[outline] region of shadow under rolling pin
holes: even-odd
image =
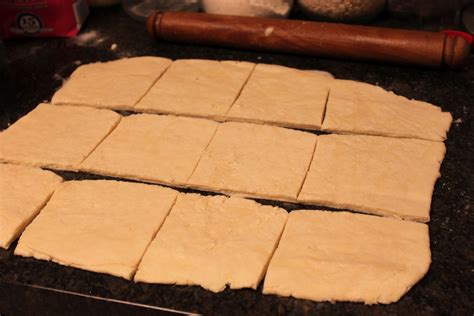
[[[166,41],[264,51],[310,55],[333,58],[348,59],[437,67],[460,68],[468,57],[470,53],[471,47],[467,40],[461,36],[450,36],[441,32],[430,32],[363,26],[294,20],[217,15],[212,14],[188,12],[154,12],[147,18],[147,30],[153,37]]]

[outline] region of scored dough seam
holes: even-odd
[[[257,288],[260,284],[260,283],[265,281],[266,274],[268,270],[269,265],[273,258],[280,243],[282,237],[287,225],[289,217],[289,212],[287,211],[288,214],[282,229],[275,243],[272,251],[268,258],[268,259],[263,268],[262,271],[261,275],[259,277],[260,282],[257,284]],[[264,204],[259,203],[259,204],[264,205]]]
[[[320,130],[322,130],[322,128],[324,123],[325,117],[326,119],[326,114],[328,106],[329,99],[331,92],[331,88],[329,88],[328,91],[326,98],[326,100],[324,106],[322,115],[321,124]]]
[[[310,162],[307,168],[301,184],[298,191],[296,197],[297,202],[299,200],[299,196],[301,192],[305,182],[310,169],[311,168],[318,143],[319,140],[317,136],[316,139],[315,144],[314,146],[311,157]]]
[[[396,134],[395,133],[382,135],[377,133],[378,132],[359,132],[355,133],[354,131],[346,130],[341,130],[325,129],[321,132],[326,132],[326,134],[345,135],[349,135],[372,136],[383,137],[387,138],[415,140],[421,140],[429,142],[443,143],[447,140],[437,140],[411,136]]]
[[[166,216],[152,236],[150,240],[140,258],[133,272],[132,272],[130,280],[134,281],[136,273],[138,272],[138,269],[142,261],[150,246],[156,237],[156,236],[161,229],[172,210],[178,198],[178,196],[182,193],[178,191],[170,207]]]
[[[303,201],[296,199],[287,199],[279,197],[260,196],[248,192],[227,190],[214,189],[209,187],[198,186],[182,185],[175,183],[171,184],[166,182],[161,181],[116,174],[112,174],[84,169],[79,171],[89,174],[110,177],[115,180],[121,181],[157,185],[163,186],[172,189],[190,189],[200,191],[199,194],[206,193],[212,193],[229,196],[252,199],[293,203],[315,207],[327,207],[331,209],[331,211],[344,211],[356,214],[364,214],[387,218],[394,218],[400,220],[412,221],[414,222],[425,223],[425,222],[416,217],[404,216],[390,212],[382,212],[375,210],[362,209],[338,208],[332,204],[324,202],[320,202],[316,203],[308,201]]]
[[[230,106],[224,115],[224,121],[227,121],[228,115],[231,110],[241,95],[244,89],[247,85],[251,77],[254,72],[257,65],[257,63],[255,63],[247,78],[246,79],[243,84]]]
[[[78,164],[78,165],[77,169],[80,170],[80,167],[83,162],[101,145],[110,134],[114,131],[121,121],[123,117],[122,115],[116,112],[119,116],[119,118],[111,128],[103,137],[90,151]]]
[[[139,99],[133,104],[132,109],[133,112],[137,112],[135,110],[136,105],[145,97],[154,86],[157,82],[157,81],[163,77],[163,76],[168,70],[174,62],[173,60],[165,69],[152,83],[149,87]]]
[[[399,220],[412,222],[419,223],[428,224],[430,218],[426,221],[419,217],[402,215],[400,214],[394,213],[390,211],[382,211],[375,209],[364,207],[364,209],[360,208],[355,210],[355,207],[351,208],[347,206],[341,207],[336,207],[334,203],[329,202],[325,201],[316,202],[297,200],[296,202],[299,204],[306,205],[314,207],[325,207],[333,209],[335,211],[347,212],[355,214],[370,215],[385,218],[390,218]]]
[[[59,186],[64,182],[64,178],[63,180],[61,176],[62,181],[61,181],[53,190],[46,198],[44,202],[35,210],[35,212],[31,218],[31,219],[25,221],[21,226],[24,226],[19,229],[19,230],[15,236],[13,236],[9,243],[7,245],[7,250],[15,240],[19,238],[24,231],[33,221],[39,214],[51,199],[53,195],[56,191]]]
[[[219,122],[215,129],[213,134],[210,139],[208,143],[202,152],[198,160],[191,173],[186,180],[185,185],[185,187],[188,187],[188,183],[191,178],[195,172],[202,158],[205,154],[212,141],[217,133],[217,131],[221,125]]]

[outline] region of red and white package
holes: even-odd
[[[84,21],[89,14],[89,10],[87,0],[0,0],[0,17],[1,37],[5,38],[18,37],[71,37],[77,34],[82,26]]]

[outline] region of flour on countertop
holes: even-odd
[[[96,46],[101,43],[107,38],[100,35],[97,31],[88,31],[90,32],[85,32],[80,34],[73,38],[73,42],[77,45],[80,46]]]

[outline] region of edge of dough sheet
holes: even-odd
[[[337,203],[320,200],[315,201],[310,198],[303,198],[305,199],[300,199],[295,203],[311,206],[322,206],[327,207],[334,208],[340,211],[346,210],[352,213],[358,214],[373,215],[381,217],[401,220],[412,221],[420,223],[427,223],[430,221],[430,217],[416,216],[407,215],[394,213],[394,212],[363,206],[365,207],[359,207],[356,205],[349,203]]]
[[[85,266],[78,264],[73,263],[58,259],[53,256],[47,255],[33,249],[27,246],[17,246],[14,251],[14,254],[20,256],[27,258],[34,258],[40,260],[57,263],[61,265],[80,269],[89,272],[100,273],[122,278],[131,281],[136,269],[136,267],[129,266],[121,264],[111,264],[96,266],[98,265],[93,265]],[[117,266],[122,267],[121,273],[111,274],[106,268],[111,266]]]

